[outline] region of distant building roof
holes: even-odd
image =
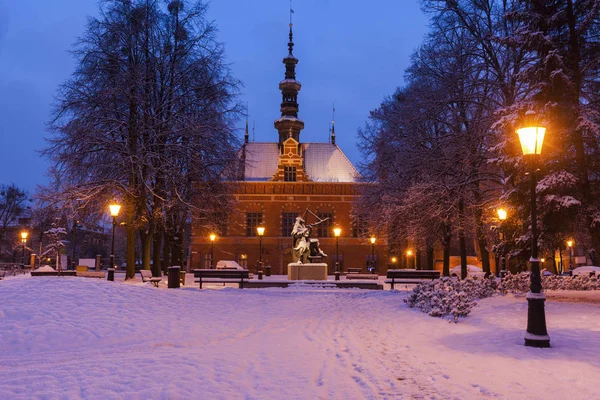
[[[301,143],[304,160],[304,169],[311,181],[320,182],[357,182],[358,172],[342,151],[337,145],[329,143]],[[238,153],[241,163],[240,180],[249,181],[270,181],[277,172],[279,157],[279,150],[278,143],[269,143],[251,142],[245,144]]]

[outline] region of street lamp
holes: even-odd
[[[28,234],[28,232],[26,231],[22,231],[20,235],[21,235],[22,249],[21,268],[24,269],[24,258],[25,250]]]
[[[573,268],[573,246],[574,242],[573,240],[569,240],[567,241],[567,245],[569,248],[569,268],[572,272]]]
[[[498,208],[497,211],[498,218],[500,222],[500,224],[507,219],[507,211],[502,208]],[[500,276],[500,269],[504,271],[505,270],[504,259],[502,252],[501,251],[498,258],[500,263],[500,268],[496,267],[497,272],[497,276]],[[498,238],[499,240],[503,240],[503,234],[501,230],[501,226],[499,226],[498,229]]]
[[[210,237],[211,245],[211,251],[209,268],[211,269],[213,268],[214,252],[214,243],[216,239],[216,235],[214,234],[210,234],[209,239]]]
[[[114,203],[109,205],[110,213],[113,218],[112,231],[111,251],[110,258],[110,263],[108,273],[107,280],[114,280],[114,246],[115,228],[117,224],[116,219],[118,215],[121,208],[121,205]]]
[[[265,227],[263,226],[258,226],[257,229],[257,233],[259,237],[259,264],[258,269],[259,279],[262,279],[262,238],[265,232]],[[270,275],[270,270],[269,273],[267,276]]]
[[[407,250],[407,267],[411,267],[410,266],[409,260],[412,255],[413,255],[413,251],[411,250]]]
[[[370,239],[370,242],[372,246],[371,263],[371,272],[374,272],[375,268],[374,256],[374,252],[376,239],[373,235]]]
[[[75,262],[76,254],[77,234],[78,229],[82,227],[79,223],[79,221],[75,219],[73,226],[72,231],[74,239],[73,244],[72,253],[72,257],[71,257],[73,269],[74,271],[76,268],[76,260]]]
[[[336,241],[336,261],[335,270],[339,272],[339,238],[341,234],[341,228],[337,227],[336,226],[333,230]]]
[[[523,155],[530,157],[531,171],[531,185],[530,189],[531,197],[531,235],[532,239],[531,248],[531,253],[530,290],[527,294],[528,308],[528,314],[527,329],[524,337],[526,346],[539,347],[550,347],[550,338],[547,332],[544,305],[546,297],[542,292],[542,288],[539,264],[537,240],[538,240],[537,229],[536,191],[537,179],[536,159],[541,153],[546,128],[540,125],[535,122],[535,112],[530,110],[526,114],[525,126],[516,129],[521,144]]]

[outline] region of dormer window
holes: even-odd
[[[297,181],[297,170],[295,166],[284,166],[284,181],[289,182],[293,182]]]

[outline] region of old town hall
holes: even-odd
[[[273,142],[250,142],[247,123],[244,142],[238,153],[239,165],[236,170],[236,180],[232,182],[236,208],[219,223],[215,232],[210,232],[205,229],[193,228],[192,232],[189,268],[214,268],[218,260],[233,260],[255,272],[260,259],[265,266],[270,266],[272,274],[286,274],[287,265],[292,259],[292,240],[290,235],[296,216],[303,216],[307,224],[325,220],[314,227],[312,236],[319,239],[321,249],[329,256],[323,261],[329,263],[329,273],[333,272],[336,259],[336,239],[333,228],[340,228],[341,233],[337,240],[339,268],[360,267],[365,271],[373,259],[374,268],[381,273],[387,263],[387,244],[384,239],[375,238],[375,244],[370,243],[370,228],[353,209],[353,205],[359,194],[362,183],[358,183],[358,172],[336,143],[335,128],[333,124],[329,142],[302,142],[301,135],[305,124],[299,117],[298,95],[302,84],[296,80],[296,65],[299,61],[293,54],[293,31],[290,23],[288,54],[283,60],[285,67],[285,78],[278,84],[282,94],[281,116],[273,122],[278,134],[278,140]]]

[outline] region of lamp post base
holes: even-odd
[[[528,313],[527,330],[524,337],[525,342],[525,346],[543,348],[550,348],[550,338],[547,332],[545,317],[545,304],[546,297],[544,293],[536,293],[528,292],[526,296],[528,303]]]

